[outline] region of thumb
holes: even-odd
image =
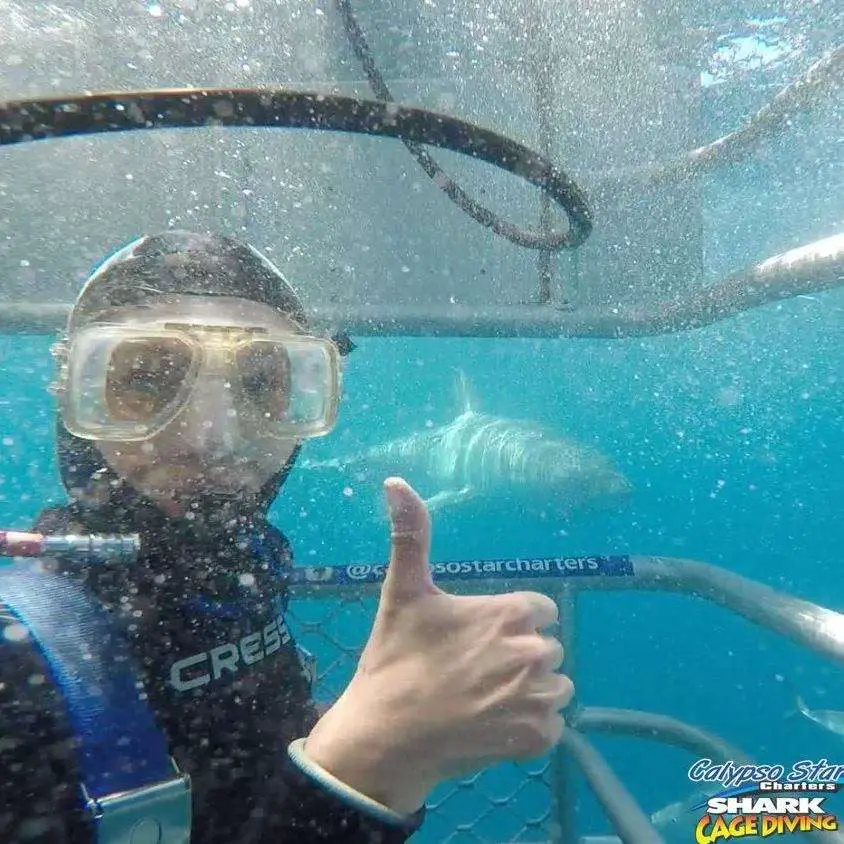
[[[407,482],[400,478],[392,477],[384,481],[384,489],[389,510],[391,529],[391,555],[382,590],[381,603],[389,603],[396,599],[404,600],[435,590],[430,568],[429,557],[431,532],[430,519],[425,503]]]

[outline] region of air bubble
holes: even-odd
[[[19,623],[11,623],[6,626],[3,632],[3,636],[7,641],[14,642],[21,642],[29,638],[29,633],[26,627]]]

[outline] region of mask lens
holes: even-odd
[[[177,397],[191,369],[193,354],[190,345],[176,338],[140,338],[123,340],[112,351],[108,362],[105,393],[108,410],[113,420],[119,422],[148,422],[163,412]]]
[[[268,341],[253,341],[237,349],[237,364],[243,396],[253,409],[261,415],[274,421],[284,419],[290,406],[291,373],[290,360],[284,345]]]

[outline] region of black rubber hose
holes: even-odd
[[[578,246],[586,238],[574,239],[571,232],[559,233],[552,232],[547,234],[519,227],[502,219],[495,213],[472,198],[450,177],[440,167],[427,151],[414,141],[402,139],[403,143],[425,172],[444,193],[462,210],[480,224],[522,247],[548,251],[558,251],[564,248]],[[383,77],[377,67],[365,36],[357,21],[349,0],[334,0],[343,21],[344,27],[355,54],[362,66],[373,91],[378,98],[387,102],[395,101]],[[569,224],[573,227],[573,220],[569,214]]]
[[[470,123],[423,109],[400,106],[382,102],[274,88],[260,89],[176,89],[124,92],[0,102],[0,146],[64,136],[170,128],[192,128],[218,126],[293,128],[384,136],[442,148],[488,162],[527,181],[549,194],[569,217],[570,229],[562,246],[579,246],[592,231],[591,214],[581,190],[562,172],[542,156],[511,139]]]

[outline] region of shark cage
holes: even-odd
[[[165,225],[216,229],[266,244],[290,275],[314,280],[302,292],[315,324],[353,337],[582,338],[613,340],[693,331],[753,308],[825,291],[844,284],[844,233],[822,228],[841,218],[840,189],[815,178],[813,212],[801,214],[787,184],[773,199],[791,229],[770,228],[770,251],[748,262],[743,252],[715,279],[706,267],[707,223],[701,212],[703,194],[725,189],[743,165],[786,144],[809,166],[835,157],[844,65],[840,14],[822,22],[818,4],[793,4],[776,14],[761,1],[734,9],[711,0],[630,4],[586,0],[400,4],[377,2],[201,3],[179,0],[122,5],[118,16],[104,0],[36,5],[5,0],[0,110],[2,220],[0,334],[47,336],[61,331],[83,269],[114,244]],[[510,789],[489,793],[482,774],[448,784],[435,793],[419,841],[532,841],[657,844],[667,836],[651,806],[643,809],[588,736],[593,733],[663,743],[714,761],[748,762],[750,751],[665,714],[576,703],[569,712],[563,743],[548,759],[515,766]],[[836,662],[844,662],[844,616],[704,561],[641,555],[617,555],[437,562],[435,580],[455,593],[530,588],[551,594],[559,605],[567,673],[578,683],[579,618],[584,591],[663,591],[708,601]],[[379,564],[296,567],[290,588],[309,609],[293,619],[302,644],[332,656],[318,662],[318,689],[358,656],[384,571]],[[609,836],[579,828],[575,803],[585,782],[614,830]],[[127,543],[69,537],[53,554],[127,553]],[[713,136],[720,89],[741,102],[745,118]],[[518,817],[520,794],[538,795],[542,810]],[[3,533],[2,554],[21,555],[21,542]],[[413,261],[421,253],[432,266],[423,279]],[[343,633],[351,613],[361,635]],[[839,832],[815,832],[822,839],[844,841]]]

